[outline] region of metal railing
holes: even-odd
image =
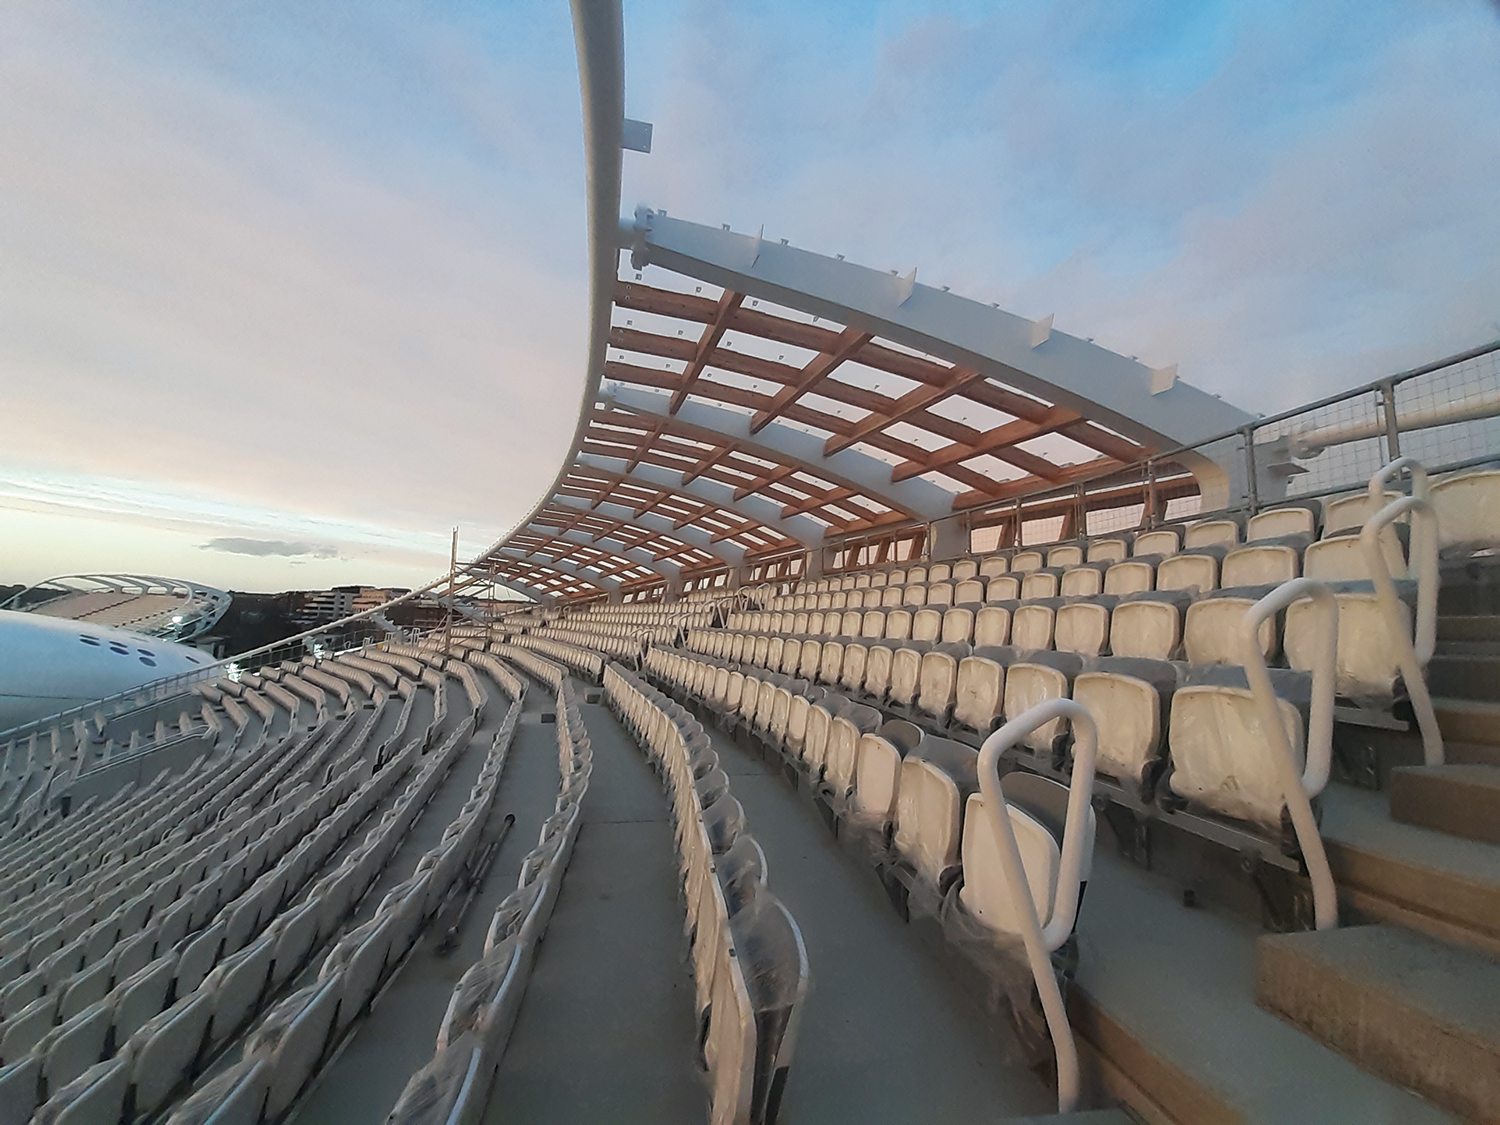
[[[1312,887],[1316,930],[1337,926],[1337,901],[1335,883],[1310,801],[1327,786],[1331,769],[1334,698],[1337,672],[1338,604],[1328,585],[1302,577],[1284,583],[1255,603],[1245,614],[1239,640],[1244,670],[1279,787],[1282,791]],[[1313,660],[1312,683],[1303,768],[1299,771],[1260,643],[1263,624],[1296,601],[1310,598],[1321,617],[1313,631],[1317,644]]]
[[[1071,699],[1061,698],[1042,702],[1003,725],[985,740],[978,755],[978,780],[1012,902],[1012,907],[1039,995],[1056,1056],[1059,1113],[1069,1113],[1076,1107],[1080,1089],[1078,1053],[1050,956],[1068,940],[1076,920],[1094,776],[1097,742],[1096,725],[1087,709]],[[1041,921],[1019,849],[999,773],[999,763],[1005,753],[1038,728],[1060,717],[1072,721],[1074,757],[1058,872],[1051,915],[1044,926]]]

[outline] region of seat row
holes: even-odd
[[[1072,652],[1024,650],[1009,646],[852,647],[844,645],[838,676],[821,685],[802,672],[815,664],[758,665],[759,641],[729,659],[691,650],[651,649],[645,666],[722,715],[733,715],[818,771],[824,770],[829,727],[815,723],[811,712],[821,706],[827,718],[846,705],[910,721],[929,733],[975,746],[1004,722],[1049,699],[1073,698],[1088,708],[1099,725],[1096,789],[1139,815],[1159,817],[1285,865],[1292,842],[1282,823],[1282,798],[1274,766],[1259,732],[1258,709],[1241,668],[1227,664],[1200,665],[1131,657],[1084,658]],[[1305,745],[1313,679],[1307,671],[1272,668],[1269,673],[1282,720],[1299,755]],[[1016,753],[1031,770],[1062,780],[1071,776],[1070,730],[1058,719],[1029,734]],[[854,787],[859,764],[846,754],[834,772]],[[723,640],[695,632],[701,646],[723,650]],[[878,788],[877,807],[890,795],[888,768]],[[817,670],[821,670],[822,646],[813,640]]]
[[[793,1054],[798,1014],[809,985],[809,967],[801,934],[787,909],[767,890],[764,852],[747,830],[743,808],[730,792],[729,779],[699,722],[631,671],[610,663],[603,678],[607,701],[651,758],[669,793],[691,953],[700,1043],[711,1092],[710,1120],[725,1125],[770,1125],[777,1120]]]
[[[517,888],[494,910],[480,958],[465,972],[455,987],[437,1034],[434,1057],[411,1077],[386,1121],[403,1125],[464,1125],[482,1120],[492,1084],[514,1026],[539,940],[544,934],[566,871],[581,822],[581,802],[586,794],[592,770],[592,747],[570,682],[559,668],[562,686],[556,701],[560,782],[553,815],[543,822],[536,847],[522,860]]]
[[[342,935],[324,957],[315,982],[278,1000],[247,1038],[240,1061],[214,1078],[183,1103],[169,1121],[178,1125],[208,1120],[275,1121],[284,1115],[405,958],[458,881],[468,885],[478,845],[490,815],[521,710],[521,699],[515,696],[489,748],[466,801],[439,841],[417,861],[412,874],[385,894],[372,917]],[[472,713],[425,763],[417,777],[382,818],[378,839],[393,838],[381,867],[440,786],[473,732]],[[345,897],[339,885],[342,878],[337,871],[329,877],[327,890],[335,902]],[[357,882],[348,896],[350,907],[363,895]]]

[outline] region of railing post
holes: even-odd
[[[1387,378],[1378,386],[1379,404],[1384,424],[1388,457],[1393,461],[1401,458],[1399,435],[1399,424],[1395,399],[1395,386],[1393,380]]]
[[[1328,585],[1302,577],[1284,583],[1254,604],[1245,614],[1239,640],[1247,683],[1258,711],[1262,731],[1312,885],[1316,930],[1336,927],[1338,916],[1336,888],[1310,800],[1326,786],[1330,772],[1339,606]],[[1261,626],[1269,618],[1301,598],[1311,598],[1324,617],[1318,630],[1303,771],[1299,775],[1258,639]]]
[[[1247,474],[1247,496],[1251,515],[1257,514],[1259,507],[1258,484],[1256,460],[1254,450],[1254,423],[1245,426],[1241,432],[1245,443],[1244,449]]]
[[[1071,934],[1076,917],[1096,758],[1097,730],[1088,709],[1070,699],[1052,699],[1033,707],[992,733],[981,746],[978,764],[978,779],[1025,949],[1056,1054],[1059,1114],[1072,1112],[1078,1101],[1080,1085],[1077,1051],[1050,956]],[[1075,737],[1073,765],[1052,916],[1043,927],[1031,892],[999,775],[999,763],[1004,752],[1040,726],[1057,718],[1070,719]]]
[[[1159,504],[1156,471],[1156,462],[1154,458],[1149,458],[1146,463],[1147,478],[1146,483],[1146,502],[1143,514],[1143,524],[1147,529],[1154,528],[1158,521],[1158,508]]]

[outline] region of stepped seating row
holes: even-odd
[[[882,686],[887,676],[896,678],[892,689],[904,697],[903,669],[913,677],[908,687],[919,689],[917,667],[894,668],[896,651],[907,650],[905,661],[922,660],[931,687],[923,709],[944,722],[965,692],[957,677],[968,657],[1006,646],[1022,651],[1053,650],[1089,659],[1108,656],[1205,664],[1239,663],[1239,623],[1248,609],[1276,586],[1267,584],[1208,591],[1150,591],[1117,598],[1105,595],[937,608],[798,613],[757,612],[733,615],[728,629],[690,630],[684,641],[689,648],[733,662],[746,661],[858,692],[872,674]],[[1343,582],[1330,585],[1338,606],[1338,695],[1349,700],[1388,709],[1396,695],[1400,668],[1372,582]],[[1321,624],[1310,603],[1298,602],[1266,622],[1260,635],[1262,655],[1271,664],[1310,671],[1321,642]],[[1410,625],[1416,599],[1416,583],[1397,583],[1399,607]],[[970,709],[964,721],[981,729],[998,715],[976,716]],[[988,666],[969,663],[970,675],[995,674]],[[1006,663],[1006,654],[990,654],[997,665]]]
[[[710,1084],[711,1121],[725,1125],[769,1125],[777,1120],[793,1052],[798,1015],[809,985],[809,968],[801,934],[787,909],[767,890],[765,854],[746,828],[744,810],[729,790],[729,780],[698,720],[633,673],[611,663],[603,676],[607,700],[653,761],[670,795],[691,954],[702,1059]]]
[[[559,662],[595,683],[599,682],[603,672],[604,658],[595,648],[584,647],[572,640],[553,639],[527,634],[511,639],[514,645],[541,653]],[[640,645],[635,644],[634,654],[639,655]],[[574,634],[579,639],[585,639],[585,634]]]
[[[210,766],[201,758],[185,778],[159,778],[146,794],[150,805],[129,824],[103,824],[112,846],[97,849],[97,870],[71,869],[69,879],[31,880],[24,933],[5,936],[23,972],[0,993],[1,1104],[25,1120],[32,1106],[47,1099],[40,1116],[74,1105],[113,1105],[128,1092],[132,1113],[151,1112],[153,1100],[179,1085],[201,1053],[223,1041],[255,969],[238,970],[236,991],[216,993],[220,967],[231,960],[275,956],[287,974],[330,922],[326,903],[320,913],[290,905],[296,892],[414,762],[430,736],[425,730],[387,763],[386,748],[404,738],[411,713],[408,696],[393,734],[378,749],[365,753],[378,715],[347,708],[336,725],[327,716],[311,730],[292,729],[260,752],[223,756]],[[208,1019],[220,1038],[194,1041],[186,1072],[172,1066],[196,1021]],[[357,877],[378,875],[379,868],[365,861]],[[133,805],[128,793],[108,807]],[[65,920],[46,927],[60,908]],[[69,816],[68,829],[86,827]]]
[[[626,660],[636,659],[645,643],[651,642],[671,644],[680,634],[680,629],[634,625],[596,625],[592,623],[584,623],[574,627],[544,626],[527,631],[525,637],[586,647],[604,655]]]
[[[501,902],[491,918],[481,957],[465,972],[454,989],[438,1031],[433,1059],[413,1075],[386,1120],[394,1125],[465,1125],[481,1120],[522,1001],[537,946],[544,935],[564,877],[581,822],[581,807],[592,771],[592,749],[571,683],[561,669],[556,669],[562,685],[556,700],[560,783],[553,814],[542,824],[537,845],[522,860],[517,889]]]
[[[384,895],[372,917],[339,936],[324,958],[314,982],[275,1001],[245,1041],[241,1058],[188,1098],[170,1118],[170,1125],[215,1121],[269,1122],[282,1119],[403,961],[456,885],[470,883],[470,866],[494,804],[500,778],[520,715],[521,699],[513,698],[464,805],[436,844],[419,859],[411,875]],[[314,888],[300,910],[322,909],[349,915],[442,784],[476,728],[472,710],[438,749],[430,753],[416,775],[364,842]],[[402,754],[418,750],[414,740]]]
[[[1099,724],[1096,789],[1139,815],[1161,817],[1238,848],[1250,848],[1286,867],[1295,842],[1283,824],[1280,783],[1258,732],[1257,706],[1241,668],[1227,664],[1205,665],[1129,657],[1084,658],[1074,653],[998,646],[845,646],[821,686],[823,644],[784,639],[781,652],[772,652],[777,638],[757,638],[753,647],[711,630],[692,633],[689,650],[651,649],[645,666],[681,686],[720,715],[735,715],[817,772],[825,768],[829,722],[840,708],[859,707],[867,726],[884,710],[946,739],[976,746],[1003,722],[1048,699],[1073,698],[1088,708]],[[1313,680],[1307,671],[1272,668],[1269,673],[1279,712],[1297,755],[1304,751]],[[1033,731],[1016,751],[1038,773],[1065,780],[1071,775],[1071,733],[1061,719]],[[891,779],[902,747],[870,744],[869,807],[886,807],[895,799]],[[856,788],[859,744],[857,737],[836,768],[841,785]],[[692,646],[731,653],[728,658],[692,650]],[[1312,795],[1327,781],[1326,768]],[[825,712],[814,724],[812,710]]]
[[[1290,536],[1314,540],[1340,538],[1356,533],[1376,510],[1368,492],[1363,490],[1321,500],[1295,501],[1264,510],[1248,518],[1232,513],[1140,531],[1112,533],[1080,540],[995,552],[989,555],[928,564],[912,564],[806,580],[793,584],[762,584],[753,591],[754,598],[769,608],[830,608],[826,606],[770,605],[774,597],[787,595],[783,587],[795,584],[795,596],[802,597],[883,587],[954,582],[1052,568],[1063,570],[1085,564],[1112,564],[1143,556],[1171,556],[1183,551],[1216,546],[1227,548]],[[1428,493],[1439,518],[1441,548],[1453,552],[1494,546],[1500,539],[1500,470],[1477,468],[1433,480]],[[1386,501],[1397,499],[1400,493],[1385,491]]]
[[[775,597],[767,600],[766,608],[780,613],[872,609],[909,609],[1043,600],[1060,597],[1126,596],[1147,591],[1210,591],[1214,589],[1277,584],[1301,576],[1329,582],[1369,582],[1371,578],[1358,535],[1349,534],[1313,541],[1303,536],[1289,536],[1238,546],[1215,544],[1184,548],[1174,553],[1145,555],[1112,562],[1073,562],[1008,574],[943,581]],[[1395,529],[1389,527],[1381,538],[1387,570],[1394,578],[1406,578],[1408,569],[1402,542]],[[730,614],[728,622],[732,628],[752,613]],[[933,569],[946,569],[948,564],[934,564]]]
[[[151,1102],[158,1050],[152,1046],[163,1007],[180,1000],[185,1005],[223,958],[254,938],[275,915],[286,895],[303,881],[325,844],[331,851],[330,829],[319,829],[316,843],[307,843],[313,823],[339,823],[329,816],[352,796],[359,775],[350,773],[320,790],[298,783],[258,813],[250,812],[265,792],[260,783],[223,785],[224,777],[207,778],[218,801],[232,797],[216,818],[213,802],[186,820],[180,813],[191,790],[162,790],[175,826],[162,842],[169,846],[141,875],[142,891],[89,929],[85,939],[65,943],[6,988],[2,1002],[5,1020],[0,1052],[3,1056],[6,1098],[26,1110],[28,1101],[69,1104],[83,1091],[72,1084],[96,1064],[110,1063],[107,1081],[88,1099],[110,1098],[115,1087],[147,1086],[135,1096],[143,1104]],[[108,908],[116,898],[86,883],[68,896],[81,913],[89,902]],[[26,955],[33,959],[57,940],[49,933],[33,938]],[[295,759],[315,738],[303,735],[281,759]],[[262,770],[262,783],[286,775],[279,761]]]

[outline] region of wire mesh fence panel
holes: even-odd
[[[1395,410],[1400,433],[1400,450],[1403,455],[1414,456],[1432,468],[1468,462],[1500,454],[1500,394],[1500,353],[1493,352],[1403,381],[1395,387]]]
[[[1285,480],[1284,494],[1289,497],[1313,495],[1361,487],[1388,459],[1386,448],[1386,424],[1379,391],[1365,390],[1342,400],[1319,406],[1255,428],[1254,453],[1262,482]],[[1278,498],[1274,495],[1260,497],[1262,503]]]

